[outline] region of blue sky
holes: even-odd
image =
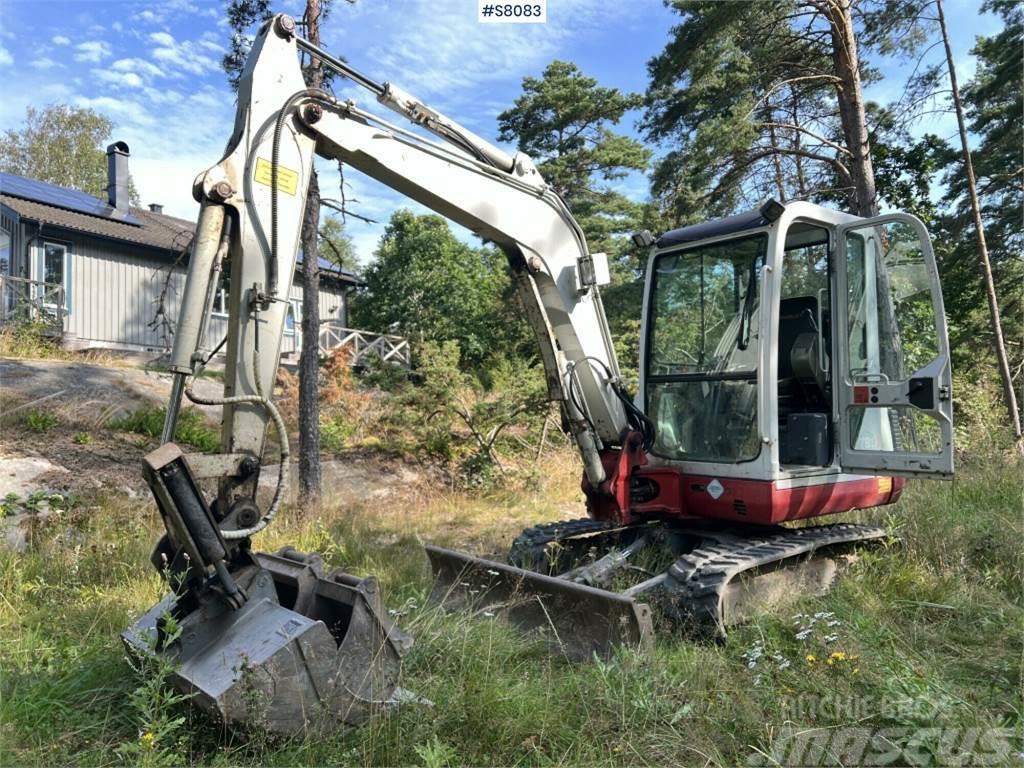
[[[116,123],[114,138],[128,141],[132,151],[131,170],[143,203],[162,203],[168,213],[192,219],[198,211],[190,193],[193,176],[218,160],[231,128],[235,104],[219,63],[230,34],[223,15],[224,3],[195,0],[0,0],[0,77],[4,83],[0,109],[0,130],[21,125],[26,107],[62,103],[94,108]],[[335,0],[336,9],[322,32],[324,46],[375,79],[394,82],[488,139],[496,137],[496,116],[513,103],[525,75],[538,75],[554,57],[571,60],[604,85],[642,92],[646,83],[646,61],[662,49],[676,17],[657,0],[549,0],[546,25],[477,24],[475,0],[360,0],[354,5]],[[1000,26],[995,18],[980,14],[980,0],[947,0],[947,12],[961,83],[971,78],[975,64],[969,53],[976,36],[991,34]],[[410,203],[383,186],[354,172],[346,173],[347,195],[359,200],[354,209],[383,223],[394,209]],[[884,77],[867,95],[883,102],[899,96],[907,64],[881,62]],[[368,260],[384,227],[350,220],[349,227],[361,261]],[[952,137],[956,124],[944,114],[922,123],[916,129]],[[326,197],[338,189],[338,176],[331,164],[323,163],[321,185]],[[624,191],[640,199],[646,195],[646,179],[635,174],[621,183]],[[370,94],[338,85],[336,91],[374,109]],[[276,9],[300,16],[301,0],[281,0]],[[633,133],[637,115],[629,115],[621,128]]]

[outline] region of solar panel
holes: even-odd
[[[351,271],[346,269],[340,268],[334,263],[322,257],[318,257],[318,265],[321,270],[353,279],[359,280],[358,275]],[[296,254],[296,262],[297,266],[302,266],[304,259],[304,253],[300,248]]]
[[[141,222],[129,213],[118,211],[104,201],[83,192],[0,171],[0,192],[13,196],[43,203],[84,214],[141,226]]]

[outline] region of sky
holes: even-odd
[[[236,101],[219,63],[230,38],[222,0],[0,0],[0,130],[22,126],[26,107],[62,103],[94,109],[115,123],[112,140],[125,140],[131,148],[130,170],[143,204],[161,203],[166,213],[193,220],[199,210],[190,193],[194,176],[219,161],[233,122]],[[630,91],[644,91],[647,61],[663,49],[676,16],[658,0],[548,0],[546,24],[478,24],[476,0],[359,0],[353,4],[335,0],[335,9],[321,31],[324,47],[376,81],[391,81],[487,139],[497,142],[497,115],[509,107],[520,93],[523,76],[538,76],[552,59],[570,60],[602,84]],[[346,195],[356,213],[378,221],[377,225],[348,219],[359,262],[367,263],[392,212],[403,206],[421,212],[425,210],[365,176],[351,170],[345,175]],[[999,20],[980,13],[981,0],[946,0],[946,11],[960,83],[970,80],[976,65],[969,53],[976,36],[995,33]],[[910,64],[873,61],[885,76],[865,94],[884,103],[898,97]],[[339,83],[335,92],[391,119],[401,119],[375,104],[370,93]],[[939,115],[920,122],[915,131],[955,136],[953,116]],[[333,163],[319,163],[322,195],[338,197],[339,177]],[[647,181],[640,173],[622,180],[620,190],[638,199],[647,197]],[[280,0],[274,9],[301,17],[302,0]],[[628,114],[619,129],[635,135],[638,114]],[[468,241],[469,232],[455,230]],[[939,46],[930,57],[943,55]]]

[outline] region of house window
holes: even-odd
[[[43,307],[55,309],[60,295],[63,299],[62,309],[69,313],[71,308],[71,283],[69,279],[69,271],[70,267],[68,249],[68,245],[52,242],[44,242],[40,270],[40,276],[44,285],[39,288]]]
[[[4,229],[0,229],[0,274],[5,275],[10,274],[10,260],[11,240],[10,233]]]
[[[224,280],[222,280],[221,285],[216,292],[213,302],[212,313],[215,316],[228,316],[228,290]]]
[[[301,299],[290,299],[285,321],[285,334],[294,335],[297,326],[301,321]]]

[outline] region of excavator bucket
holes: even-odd
[[[175,687],[194,695],[193,702],[228,726],[254,727],[285,735],[312,733],[365,722],[371,715],[396,703],[402,653],[412,641],[391,624],[383,608],[374,578],[360,579],[337,570],[324,577],[319,556],[301,554],[287,548],[276,555],[255,554],[256,565],[243,585],[249,598],[239,610],[226,610],[222,603],[211,603],[187,614],[165,646],[155,642],[161,622],[176,609],[176,595],[167,596],[121,636],[131,651],[144,656],[159,656],[169,662]]]
[[[645,649],[653,643],[653,629],[650,609],[647,605],[620,594],[434,546],[425,547],[434,575],[431,602],[452,611],[465,610],[486,615],[500,615],[519,628],[544,638],[555,652],[574,662],[588,662],[596,656],[606,659],[617,645]]]

